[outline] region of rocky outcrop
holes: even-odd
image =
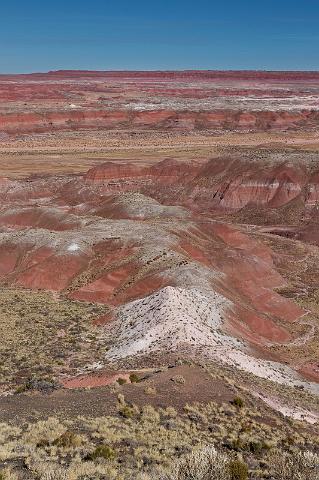
[[[155,129],[205,130],[216,129],[240,130],[249,128],[254,130],[285,129],[317,125],[319,120],[319,112],[309,110],[295,113],[281,112],[256,112],[226,111],[222,110],[212,112],[176,111],[155,110],[150,111],[114,110],[84,110],[80,109],[76,111],[57,111],[38,113],[0,114],[0,131],[12,134],[20,133],[47,132],[58,130],[74,130],[90,128],[95,129],[118,129],[122,128]]]

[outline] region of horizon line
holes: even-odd
[[[0,72],[0,76],[21,75],[46,75],[64,73],[140,73],[285,73],[308,74],[319,73],[319,69],[310,69],[304,70],[288,69],[284,70],[272,69],[204,69],[189,68],[185,69],[137,69],[139,70],[131,69],[111,69],[107,70],[93,69],[84,69],[58,69],[43,71],[10,72]]]

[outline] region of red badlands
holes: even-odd
[[[141,299],[167,286],[190,288],[189,282],[201,282],[201,289],[217,292],[230,302],[225,307],[223,331],[246,341],[271,359],[278,359],[270,345],[286,345],[301,338],[290,326],[304,318],[305,310],[288,298],[277,293],[276,289],[285,287],[290,274],[282,265],[285,261],[286,252],[276,251],[281,242],[278,232],[284,236],[291,231],[292,225],[276,226],[272,240],[274,248],[268,245],[272,228],[262,226],[277,214],[277,221],[284,222],[285,208],[298,205],[299,225],[294,225],[295,236],[303,235],[317,216],[314,179],[318,176],[310,172],[303,162],[286,163],[264,160],[263,165],[251,159],[233,159],[218,157],[203,164],[179,163],[174,160],[166,160],[150,167],[140,167],[130,163],[107,162],[88,171],[83,177],[45,178],[3,182],[1,189],[2,206],[0,214],[1,234],[0,256],[2,282],[6,285],[35,289],[47,289],[77,300],[104,303],[111,306],[115,316],[119,306],[136,299]],[[263,209],[259,220],[261,226],[251,226],[249,216],[254,209]],[[239,215],[242,219],[247,211],[247,226],[228,223]],[[314,260],[316,253],[313,246],[304,244],[309,256]],[[312,281],[303,284],[303,288],[312,288]],[[319,240],[315,234],[312,238],[312,244]],[[295,255],[295,263],[303,260]]]
[[[218,72],[52,72],[47,74],[38,74],[14,76],[0,75],[0,96],[2,100],[0,111],[0,131],[12,134],[22,132],[48,132],[58,130],[83,129],[153,129],[176,130],[252,129],[259,130],[296,128],[314,126],[318,124],[319,115],[318,76],[315,72],[297,73]]]
[[[157,355],[180,354],[207,361],[216,361],[277,382],[314,391],[318,388],[316,299],[319,258],[318,244],[319,158],[318,134],[319,104],[318,73],[226,72],[52,72],[45,74],[0,77],[0,154],[2,161],[0,188],[0,279],[3,289],[30,289],[37,296],[39,291],[52,291],[57,302],[68,300],[105,306],[108,312],[93,319],[97,334],[105,346],[104,367],[124,365],[134,362],[154,362]]]

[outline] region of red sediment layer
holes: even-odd
[[[71,293],[71,298],[84,301],[95,302],[113,304],[115,300],[114,298],[116,291],[137,269],[136,265],[132,264],[126,264],[109,272],[92,282],[82,287],[78,291]]]
[[[142,167],[127,163],[108,162],[90,169],[84,177],[70,178],[55,184],[36,178],[31,181],[17,181],[1,190],[2,210],[0,214],[1,237],[0,244],[0,278],[3,283],[35,289],[45,289],[64,293],[73,299],[109,304],[116,315],[116,307],[135,299],[144,297],[166,286],[185,286],[180,269],[189,264],[194,271],[203,276],[203,282],[232,302],[227,314],[226,323],[228,331],[266,350],[270,342],[289,343],[292,337],[290,324],[303,316],[304,312],[296,303],[276,292],[275,288],[284,286],[285,282],[279,271],[285,273],[285,252],[276,252],[255,237],[259,233],[261,239],[270,228],[236,226],[225,221],[252,208],[255,212],[262,204],[267,220],[267,211],[279,212],[288,205],[293,214],[298,207],[308,221],[293,226],[291,233],[319,239],[315,227],[318,217],[314,209],[319,190],[319,171],[301,162],[257,162],[245,159],[222,157],[212,159],[205,164],[181,163],[173,159],[168,159],[150,167]],[[126,210],[131,195],[125,195],[125,201],[116,205],[114,189],[144,194],[131,197],[145,203],[151,196],[150,209],[154,198],[161,204],[186,206],[192,212],[186,218],[158,217],[143,222],[132,220]],[[96,319],[94,323],[98,326],[113,321],[113,312]],[[153,248],[161,247],[161,231],[165,239],[163,247],[165,255],[153,255]],[[305,368],[305,375],[316,375],[316,368],[310,365]],[[115,218],[114,222],[99,217],[100,209],[105,209],[108,218]],[[146,249],[148,261],[144,261],[138,249]],[[75,252],[72,248],[73,238],[80,239]],[[18,209],[18,199],[23,199],[26,207]],[[215,214],[227,220],[212,221]],[[87,383],[84,379],[81,385],[95,385],[95,381]]]
[[[173,110],[137,111],[120,110],[116,111],[102,110],[89,110],[47,112],[39,113],[33,112],[14,114],[0,114],[0,131],[10,133],[47,132],[55,130],[74,130],[86,128],[102,129],[135,128],[145,129],[149,128],[168,129],[206,130],[219,128],[224,129],[253,128],[257,130],[284,129],[318,124],[319,112],[312,110],[306,110],[295,112],[276,112],[258,111],[249,113],[225,110],[210,112],[178,111]]]
[[[130,383],[130,373],[124,373],[120,372],[116,373],[109,373],[102,372],[98,373],[89,375],[85,375],[73,378],[64,380],[61,382],[64,388],[70,389],[81,388],[93,388],[97,387],[106,386],[116,382],[118,379],[122,379],[129,383]]]
[[[46,248],[40,248],[29,256],[23,271],[16,274],[15,284],[28,288],[37,289],[45,289],[55,291],[60,291],[66,288],[72,280],[76,276],[88,266],[88,260],[87,256],[61,254],[57,254]]]

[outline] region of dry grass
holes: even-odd
[[[7,424],[0,424],[0,467],[7,468],[20,479],[61,480],[93,479],[136,480],[140,471],[140,480],[182,480],[186,479],[203,480],[243,480],[233,472],[244,472],[247,464],[250,479],[268,478],[270,474],[277,480],[289,478],[278,476],[284,465],[291,465],[303,472],[310,472],[308,477],[304,476],[290,478],[315,480],[310,475],[314,469],[307,466],[310,462],[318,462],[318,458],[311,453],[319,450],[319,437],[300,422],[287,421],[279,416],[261,418],[258,410],[244,406],[239,409],[231,403],[220,405],[214,403],[186,405],[184,411],[179,413],[172,407],[156,409],[150,405],[142,407],[127,403],[120,393],[118,399],[118,415],[94,418],[86,417],[65,420],[54,417],[17,427]],[[122,415],[125,408],[131,415]],[[306,456],[301,452],[310,451]]]
[[[290,406],[293,408],[300,407],[308,411],[318,411],[318,396],[305,390],[286,385],[283,385],[271,380],[258,377],[248,372],[227,366],[220,367],[218,364],[210,362],[209,364],[206,364],[204,368],[215,378],[220,378],[231,385],[234,385],[240,397],[250,396],[250,392],[262,392],[265,397],[273,397],[278,398],[283,405]]]
[[[286,134],[282,132],[220,132],[203,131],[197,132],[181,132],[152,130],[146,131],[104,130],[82,130],[80,131],[57,131],[43,135],[31,134],[11,138],[8,142],[2,141],[0,147],[1,170],[2,174],[19,178],[36,173],[68,174],[85,172],[94,165],[107,159],[123,159],[149,164],[159,161],[168,156],[173,156],[182,160],[196,158],[200,160],[214,155],[224,149],[236,148],[241,146],[251,148],[267,145],[275,151],[289,147],[295,150],[305,150],[318,152],[319,148],[315,132],[297,131]]]
[[[81,367],[102,359],[104,351],[103,346],[100,342],[97,328],[92,325],[92,318],[104,313],[104,307],[89,305],[73,301],[65,300],[56,301],[49,293],[0,288],[0,335],[2,340],[0,344],[0,380],[3,391],[18,386],[18,391],[37,385],[44,388],[54,386],[54,378],[61,373],[69,374],[77,372]]]
[[[152,474],[151,478],[162,480],[231,480],[231,477],[229,465],[229,459],[226,455],[219,452],[212,446],[207,446],[207,447],[193,451],[180,460],[176,462],[165,472],[157,474]],[[246,480],[247,476],[246,476],[238,480]]]

